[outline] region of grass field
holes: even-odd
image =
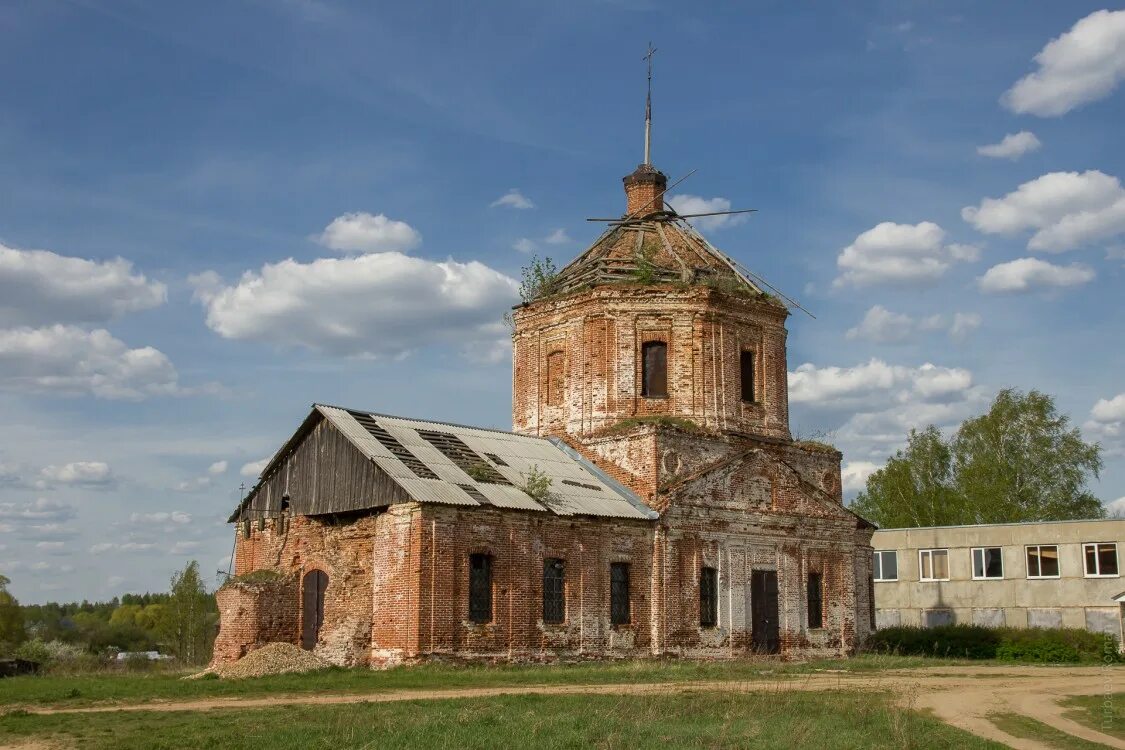
[[[916,712],[892,707],[889,695],[877,693],[821,693],[769,692],[760,694],[694,693],[636,696],[560,695],[322,706],[291,706],[246,710],[35,715],[17,711],[0,717],[0,745],[35,739],[64,746],[95,749],[256,748],[307,750],[319,748],[526,748],[768,748],[831,747],[835,750],[854,748],[1001,748]]]
[[[1070,709],[1064,715],[1068,718],[1098,731],[1125,740],[1125,693],[1112,693],[1102,696],[1076,696],[1061,701],[1062,706]]]
[[[1101,750],[1107,746],[1087,741],[1063,732],[1031,717],[1014,713],[998,713],[989,715],[989,720],[998,728],[1015,737],[1036,741],[1058,750]]]
[[[752,661],[721,663],[659,660],[612,662],[589,662],[566,665],[519,665],[491,666],[429,665],[383,670],[357,669],[332,669],[304,675],[280,675],[242,680],[182,680],[183,673],[98,673],[86,675],[17,677],[0,680],[0,706],[23,705],[84,705],[107,702],[129,702],[233,696],[249,697],[276,694],[307,694],[376,692],[412,688],[427,689],[508,686],[536,684],[593,684],[639,682],[672,682],[706,680],[750,680],[771,679],[790,674],[815,673],[819,670],[844,670],[856,672],[969,663],[916,657],[866,656],[849,659],[793,663]]]

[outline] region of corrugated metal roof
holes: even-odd
[[[446,423],[409,419],[318,404],[313,407],[411,496],[417,502],[468,506],[491,505],[500,508],[545,511],[563,516],[580,515],[623,518],[653,519],[659,516],[626,487],[619,485],[563,443],[524,435]],[[551,479],[549,496],[538,501],[521,489],[534,469]],[[352,414],[356,414],[377,432],[384,431],[400,444],[401,460]],[[439,479],[422,478],[407,465],[411,460],[402,450],[403,447]],[[441,433],[449,455],[418,432]],[[474,489],[485,501],[476,500],[464,487]],[[493,471],[509,483],[504,485]]]

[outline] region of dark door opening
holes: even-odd
[[[751,584],[752,636],[754,653],[775,654],[780,652],[778,605],[778,580],[776,571],[762,570],[753,570]]]
[[[313,570],[304,575],[302,589],[302,616],[301,647],[306,650],[312,650],[316,645],[324,617],[324,603],[325,593],[328,583],[328,576],[324,571]]]

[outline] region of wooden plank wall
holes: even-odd
[[[291,513],[299,515],[315,515],[353,511],[411,501],[406,492],[326,420],[322,419],[263,483],[251,500],[247,518],[256,519],[262,516],[273,517],[280,514],[282,498],[288,494]]]

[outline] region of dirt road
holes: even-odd
[[[413,700],[473,698],[518,694],[656,694],[687,691],[751,692],[789,690],[818,691],[859,690],[890,690],[904,707],[931,711],[936,717],[952,725],[1015,748],[1039,750],[1049,747],[1034,741],[1016,738],[998,729],[986,718],[990,713],[1007,712],[1028,715],[1076,737],[1125,750],[1125,742],[1065,718],[1057,701],[1073,695],[1098,695],[1125,690],[1125,670],[1118,668],[1084,667],[981,667],[942,667],[862,673],[837,672],[787,676],[775,680],[583,685],[534,685],[436,690],[399,690],[375,693],[320,695],[275,695],[251,698],[225,698],[104,705],[77,708],[55,707],[28,707],[29,712],[45,714],[120,711],[202,711],[218,709],[264,707],[294,704],[335,704]]]

